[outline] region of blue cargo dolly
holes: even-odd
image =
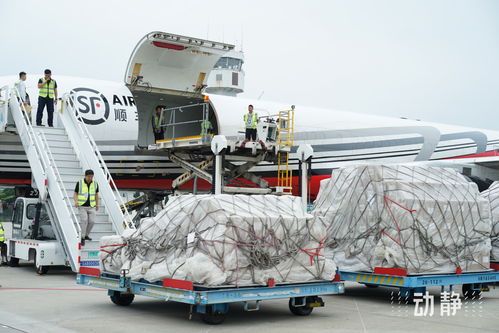
[[[229,309],[230,303],[243,302],[245,311],[254,311],[259,310],[261,300],[289,298],[289,307],[291,312],[296,315],[303,316],[309,315],[315,307],[324,306],[324,302],[319,296],[323,295],[340,294],[344,292],[344,284],[336,281],[327,281],[304,283],[299,283],[263,286],[241,287],[237,288],[233,286],[216,288],[212,287],[194,286],[183,289],[182,284],[177,288],[163,286],[163,282],[153,283],[145,281],[133,281],[129,277],[105,274],[97,275],[77,274],[77,283],[98,288],[108,289],[108,294],[114,304],[125,306],[131,304],[135,295],[142,295],[191,305],[191,316],[193,311],[200,313],[203,321],[209,324],[218,324],[222,323]]]
[[[399,288],[400,292],[400,296],[412,298],[415,293],[426,293],[426,287],[439,286],[443,292],[448,285],[450,292],[454,285],[463,285],[462,291],[464,296],[473,297],[477,295],[482,291],[488,291],[488,283],[499,282],[499,271],[491,270],[482,272],[454,274],[415,275],[398,276],[394,275],[370,273],[366,272],[360,272],[338,271],[339,280],[344,281],[352,281],[364,284],[368,287],[375,287],[382,286]]]

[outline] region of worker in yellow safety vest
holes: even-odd
[[[6,253],[5,252],[4,244],[5,242],[5,236],[3,226],[1,221],[0,223],[0,265],[2,265],[4,260],[3,260]]]
[[[93,170],[85,170],[85,177],[76,183],[74,194],[75,207],[78,208],[80,217],[81,237],[81,241],[82,245],[85,245],[85,240],[93,240],[88,236],[95,223],[96,212],[99,208],[99,191],[98,184],[93,181],[94,174]]]
[[[56,81],[51,78],[51,70],[47,68],[44,72],[44,78],[40,78],[38,82],[39,93],[38,104],[36,119],[36,126],[42,126],[43,110],[47,105],[48,121],[48,126],[53,128],[53,121],[54,103],[57,104],[58,93],[57,90],[57,85]]]
[[[257,113],[253,111],[254,106],[250,104],[249,106],[248,104],[248,113],[244,114],[243,118],[244,122],[245,130],[245,139],[241,145],[241,148],[244,148],[246,143],[250,141],[256,141],[257,139],[257,125],[259,121]],[[262,148],[263,149],[267,149],[264,144],[262,140],[257,141],[261,144]]]
[[[163,107],[159,105],[155,107],[155,113],[153,114],[152,121],[153,132],[155,139],[155,141],[162,140],[164,139],[164,127],[161,126],[161,113],[163,109]]]

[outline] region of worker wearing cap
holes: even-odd
[[[79,209],[82,244],[84,245],[86,240],[93,240],[88,236],[95,222],[96,211],[99,209],[99,191],[98,184],[93,181],[94,174],[93,170],[86,170],[84,178],[77,182],[74,192],[74,196],[75,206]]]
[[[36,126],[42,126],[43,111],[46,105],[47,106],[48,122],[48,126],[53,128],[53,123],[54,103],[57,104],[58,93],[57,90],[57,85],[56,81],[51,78],[51,70],[47,69],[44,72],[44,77],[39,79],[38,84],[39,92],[38,105],[36,117]]]
[[[155,141],[162,140],[164,139],[164,129],[161,125],[161,114],[163,107],[159,105],[155,107],[155,112],[153,115],[152,120],[153,134],[154,132]]]

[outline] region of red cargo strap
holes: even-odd
[[[308,254],[310,258],[310,265],[313,265],[313,258],[316,256],[323,256],[320,252],[323,248],[324,250],[324,242],[326,238],[325,236],[319,243],[320,243],[320,246],[316,248],[300,249],[302,251]]]

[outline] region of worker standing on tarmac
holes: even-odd
[[[74,192],[74,196],[75,206],[79,209],[81,233],[81,241],[82,245],[85,245],[85,240],[93,240],[88,236],[95,222],[96,211],[99,209],[99,189],[97,183],[93,181],[94,174],[93,170],[85,170],[85,177],[77,183]]]
[[[54,103],[57,104],[58,93],[57,90],[57,85],[56,81],[51,78],[51,70],[47,68],[44,72],[44,78],[40,78],[38,82],[39,93],[38,104],[36,119],[36,126],[42,126],[43,110],[47,105],[48,123],[48,127],[53,127],[53,123]]]
[[[162,140],[164,139],[164,129],[161,125],[161,113],[163,109],[163,107],[159,105],[157,106],[156,107],[155,112],[153,115],[152,120],[153,134],[154,132],[155,141]]]
[[[0,223],[0,265],[4,264],[3,263],[4,255],[5,248],[4,250],[5,236],[3,226],[1,221]]]

